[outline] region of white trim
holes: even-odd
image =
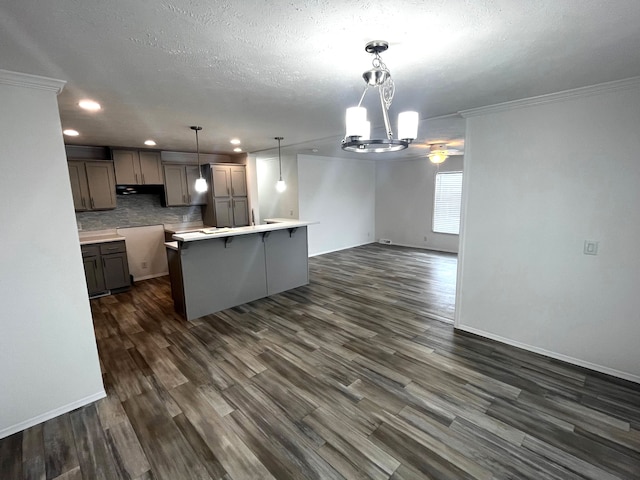
[[[469,172],[471,172],[470,163],[473,160],[471,155],[467,156],[471,149],[471,143],[467,135],[465,138],[465,165],[464,169],[462,190],[460,231],[459,232],[457,269],[455,302],[454,313],[454,327],[458,327],[460,324],[462,305],[462,301],[461,296],[464,265],[464,254],[466,242],[465,229],[469,199],[469,189],[470,177]]]
[[[591,96],[604,93],[640,87],[640,77],[633,77],[631,78],[609,82],[548,94],[481,107],[460,111],[458,113],[465,118],[506,111],[520,108],[558,102],[578,98]],[[465,142],[465,153],[468,151]]]
[[[603,366],[555,352],[550,351],[513,340],[468,326],[456,325],[456,329],[467,332],[512,346],[571,364],[586,368],[598,372],[607,374],[619,378],[640,384],[640,376]]]
[[[66,81],[40,76],[4,70],[0,69],[0,84],[16,86],[52,91],[56,93],[56,95],[60,94],[67,82]]]
[[[391,244],[380,243],[380,245],[387,246],[398,246],[412,248],[437,252],[456,254],[458,253],[456,250],[440,248],[436,248],[428,246],[420,245],[397,243],[392,240]]]
[[[104,389],[94,394],[41,414],[19,423],[0,430],[0,439],[7,437],[15,433],[19,432],[53,418],[89,404],[106,397],[106,393]]]
[[[309,258],[317,256],[331,253],[361,246],[370,244],[372,243],[376,243],[373,241],[369,241],[364,243],[347,246],[342,247],[330,250],[309,254]]]
[[[134,283],[140,281],[156,278],[169,275],[169,274],[168,270],[167,272],[158,273],[144,276],[140,277],[134,277]]]

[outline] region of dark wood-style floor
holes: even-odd
[[[640,478],[640,387],[493,342],[455,333],[452,326],[436,319],[453,317],[456,256],[417,250],[371,245],[311,258],[311,285],[187,323],[173,313],[167,278],[138,282],[130,292],[91,301],[107,398],[51,420],[0,441],[0,478],[9,479],[290,479],[589,479]]]

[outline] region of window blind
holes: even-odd
[[[435,183],[435,196],[433,218],[433,231],[437,233],[459,234],[462,187],[462,172],[442,172],[436,174]]]

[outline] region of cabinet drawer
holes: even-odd
[[[95,244],[90,244],[92,245],[82,245],[81,248],[82,256],[83,258],[92,256],[96,256],[99,255],[100,251],[99,246]]]
[[[103,243],[99,245],[101,255],[125,252],[126,250],[125,241],[117,241],[113,242]]]

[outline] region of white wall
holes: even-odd
[[[296,156],[282,155],[282,177],[288,188],[283,192],[277,192],[275,188],[276,183],[279,179],[279,162],[277,157],[258,157],[257,161],[259,206],[260,216],[260,220],[263,224],[265,218],[288,218],[295,219],[299,218],[298,191],[298,164]]]
[[[311,256],[361,245],[374,241],[375,231],[375,163],[371,160],[340,159],[300,154],[298,158],[298,183],[300,216],[301,220],[318,221],[319,225],[311,225],[308,230],[309,236],[309,252]]]
[[[168,275],[168,267],[166,249],[164,244],[165,238],[164,229],[164,225],[149,225],[151,226],[119,228],[116,230],[118,234],[125,237],[129,270],[135,281],[139,281],[166,275]]]
[[[0,438],[103,397],[104,393],[78,238],[55,91],[62,88],[62,83],[0,71],[0,146],[0,223],[3,233],[0,254],[0,303],[2,310],[0,321]],[[18,86],[25,81],[32,86]]]
[[[457,327],[618,376],[640,382],[640,294],[640,256],[638,252],[640,232],[640,87],[637,80],[573,92],[573,97],[537,99],[530,106],[518,104],[506,107],[468,112],[464,189],[464,216],[458,278]],[[584,240],[599,240],[599,255],[583,255]]]
[[[435,176],[438,171],[463,171],[463,156],[451,156],[439,167],[431,163],[426,157],[404,161],[378,160],[376,164],[376,213],[375,220],[377,241],[381,238],[392,240],[393,244],[450,252],[458,252],[458,235],[439,234],[432,231],[432,225],[435,183]]]

